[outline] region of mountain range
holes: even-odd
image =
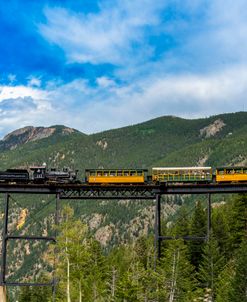
[[[161,117],[139,124],[89,135],[84,134],[79,131],[65,126],[37,127],[25,127],[8,134],[0,142],[0,168],[5,169],[11,167],[21,167],[25,165],[40,164],[45,162],[51,167],[63,167],[78,168],[82,176],[85,168],[149,168],[153,166],[196,166],[247,165],[247,112],[235,113],[225,114],[198,119],[184,119],[172,116]]]
[[[57,125],[49,127],[34,127],[30,126],[13,131],[4,137],[0,142],[0,170],[23,167],[40,164],[46,162],[48,166],[58,168],[68,167],[80,170],[80,177],[84,177],[84,168],[150,168],[156,166],[200,166],[247,165],[247,112],[238,112],[197,119],[187,119],[171,116],[161,117],[139,124],[88,135],[74,129],[61,125]],[[132,240],[142,235],[146,235],[153,230],[155,209],[153,201],[113,201],[81,200],[69,202],[74,209],[75,215],[87,223],[90,231],[95,237],[106,249],[121,242]],[[51,235],[54,231],[52,227],[54,220],[54,206],[51,202],[52,196],[29,196],[13,195],[9,220],[9,230],[12,234]],[[31,270],[33,277],[42,263],[45,266],[41,253],[46,249],[36,243],[28,242],[16,243],[12,242],[10,248],[13,254],[10,258],[9,275],[14,280],[28,278]],[[198,199],[203,197],[166,196],[162,205],[162,217],[165,218],[174,216],[181,203],[191,206]],[[3,199],[0,195],[0,217],[3,217]],[[214,197],[212,201],[222,201],[222,197]],[[0,219],[0,228],[3,223]]]

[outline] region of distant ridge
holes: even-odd
[[[1,151],[6,150],[11,150],[15,149],[19,146],[29,142],[36,141],[55,135],[59,134],[62,135],[69,135],[73,133],[78,132],[78,130],[77,130],[63,126],[40,127],[39,127],[28,126],[21,128],[14,131],[8,134],[1,140],[0,141],[0,149]]]
[[[170,116],[165,116],[153,119],[143,123],[93,134],[87,135],[65,126],[37,127],[26,127],[15,131],[7,135],[0,143],[0,168],[19,167],[25,164],[41,163],[46,162],[49,166],[62,167],[66,166],[78,169],[82,175],[85,168],[114,168],[118,167],[141,168],[150,168],[154,166],[202,166],[247,165],[247,112],[238,112],[218,115],[199,119],[187,119]]]

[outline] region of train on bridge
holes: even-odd
[[[247,167],[240,166],[224,167],[219,167],[214,169],[211,167],[152,167],[150,173],[148,173],[148,169],[85,169],[85,179],[83,180],[78,178],[78,170],[62,169],[64,170],[52,169],[48,169],[45,164],[41,166],[33,166],[26,169],[8,169],[5,171],[0,171],[0,183],[31,183],[50,184],[71,183],[97,185],[119,185],[123,184],[127,185],[142,184],[184,183],[230,183],[247,182]]]

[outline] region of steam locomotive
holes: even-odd
[[[26,169],[8,169],[5,171],[0,171],[0,182],[9,183],[73,183],[77,182],[77,170],[73,171],[65,167],[63,170],[52,169],[48,169],[45,164],[41,166],[33,166]]]

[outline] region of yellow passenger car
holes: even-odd
[[[145,183],[147,170],[145,169],[86,169],[85,171],[86,177],[86,181],[90,184],[136,184],[141,183],[139,184]]]
[[[247,167],[222,167],[220,168],[216,168],[216,182],[247,182]]]

